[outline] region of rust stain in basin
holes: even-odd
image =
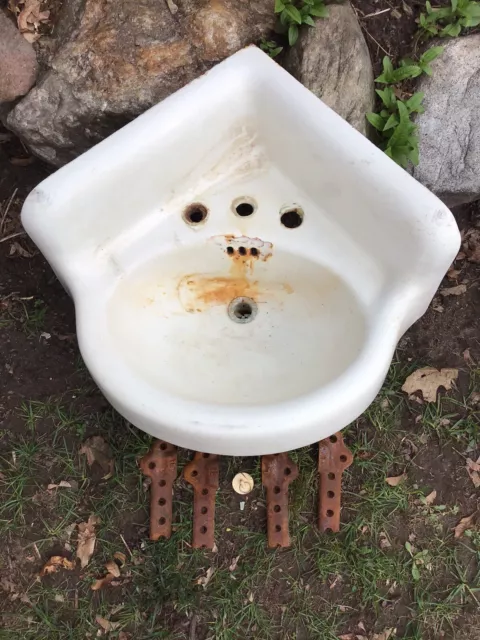
[[[227,236],[215,236],[212,240],[222,248],[231,260],[228,275],[209,275],[196,273],[187,275],[180,280],[177,288],[179,298],[185,310],[191,313],[201,312],[212,306],[227,305],[236,297],[248,297],[258,302],[264,300],[279,290],[288,293],[293,293],[291,286],[285,283],[279,286],[261,285],[253,276],[255,264],[259,261],[266,261],[271,257],[273,245],[256,238]]]

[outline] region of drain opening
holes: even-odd
[[[254,199],[247,197],[239,197],[233,201],[231,206],[233,212],[237,215],[241,217],[247,217],[252,215],[256,211],[257,205]]]
[[[253,312],[253,310],[250,304],[246,302],[242,302],[237,305],[234,310],[234,313],[237,318],[243,320],[249,319]]]
[[[257,305],[253,299],[246,297],[241,297],[233,299],[228,308],[228,312],[230,319],[237,323],[249,323],[254,319],[257,313],[258,309]]]
[[[293,207],[281,211],[281,216],[280,220],[282,224],[287,228],[293,229],[298,227],[302,224],[304,215],[303,210],[299,207]]]
[[[207,217],[208,213],[208,209],[204,205],[200,203],[193,203],[188,206],[184,209],[183,217],[186,223],[191,225],[195,225],[199,224],[204,221]]]

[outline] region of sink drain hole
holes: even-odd
[[[208,213],[208,209],[203,204],[199,203],[193,203],[186,207],[183,213],[183,217],[186,223],[191,225],[195,225],[199,224],[204,221],[207,217]]]
[[[233,211],[237,215],[241,217],[246,217],[250,216],[256,211],[257,205],[254,199],[249,197],[239,197],[234,200],[231,206]]]
[[[280,210],[281,216],[280,220],[282,225],[286,227],[291,229],[299,227],[303,221],[304,214],[303,210],[299,207],[292,207]]]
[[[249,323],[254,319],[258,311],[257,305],[253,299],[246,297],[241,297],[233,299],[228,308],[229,318],[238,323]]]

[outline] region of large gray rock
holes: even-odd
[[[339,5],[329,5],[329,18],[317,20],[315,28],[304,27],[295,46],[290,49],[286,56],[285,66],[290,73],[335,111],[362,133],[366,133],[366,121],[365,114],[374,109],[374,82],[372,66],[368,49],[355,13],[349,2]]]
[[[43,43],[52,53],[50,58],[44,53],[41,60],[47,68],[37,85],[8,115],[6,125],[21,137],[36,155],[56,165],[66,163],[123,125],[242,47],[259,39],[270,32],[274,24],[273,0],[153,0],[65,0],[55,42]]]
[[[417,90],[425,93],[424,103],[425,113],[417,117],[420,141],[420,164],[414,171],[415,178],[437,194],[449,207],[472,201],[480,198],[480,33],[445,42],[445,52],[434,62],[434,71],[432,77],[424,76],[418,84]]]
[[[26,94],[35,82],[37,67],[36,55],[31,44],[28,43],[15,26],[0,9],[0,103],[13,101],[17,98]]]

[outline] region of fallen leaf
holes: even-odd
[[[75,568],[75,562],[71,561],[66,558],[62,556],[53,556],[49,558],[49,559],[40,571],[39,576],[42,577],[49,574],[57,572],[61,569],[72,570]]]
[[[480,488],[480,456],[475,463],[471,458],[467,458],[466,465],[467,471],[472,482],[476,488]]]
[[[462,536],[464,532],[468,529],[475,515],[475,512],[469,516],[463,517],[454,529],[455,534],[454,535],[455,538],[458,538]]]
[[[452,280],[456,280],[461,273],[461,269],[458,269],[450,268],[448,272],[447,273],[447,277]]]
[[[120,622],[112,622],[98,615],[96,617],[96,621],[107,633],[116,629],[120,626]]]
[[[54,599],[57,602],[65,602],[65,596],[61,594],[55,594]]]
[[[346,633],[348,634],[343,634],[339,636],[338,635],[338,640],[356,640],[356,638],[355,634],[351,633]]]
[[[109,585],[115,580],[115,576],[113,574],[109,573],[104,577],[96,580],[91,586],[91,590],[96,591],[105,587]]]
[[[206,574],[205,576],[202,576],[197,579],[196,584],[200,585],[205,589],[212,578],[215,572],[215,568],[211,567],[207,569]]]
[[[243,472],[235,475],[232,481],[232,485],[235,492],[241,495],[245,495],[251,492],[254,486],[254,481],[251,475],[247,473]]]
[[[398,486],[401,482],[405,480],[406,476],[406,473],[402,473],[402,474],[398,476],[388,477],[384,480],[391,486],[394,487]]]
[[[21,246],[21,244],[17,242],[13,242],[10,246],[9,254],[10,256],[17,255],[21,257],[28,258],[32,258],[35,254],[30,252]]]
[[[391,638],[396,635],[396,629],[394,628],[388,628],[378,634],[373,634],[372,639],[373,640],[389,640],[389,638]]]
[[[398,20],[402,18],[402,15],[400,11],[397,10],[399,9],[394,8],[391,12],[391,16]]]
[[[80,559],[82,568],[86,567],[94,551],[96,538],[95,529],[96,524],[99,522],[99,518],[94,515],[90,515],[88,521],[78,524],[78,539],[76,555]]]
[[[436,490],[434,490],[424,498],[424,504],[428,505],[432,505],[434,502],[436,498],[437,494]]]
[[[366,633],[366,629],[363,622],[361,620],[357,625],[357,626],[362,632]]]
[[[120,577],[120,569],[116,562],[113,560],[109,560],[105,565],[106,570],[107,569],[108,573],[112,574],[115,578]]]
[[[48,491],[52,491],[58,488],[72,488],[72,484],[70,482],[61,480],[60,483],[56,484],[50,484],[46,487]]]
[[[476,263],[480,263],[480,231],[476,229],[471,229],[466,233],[463,248],[467,258],[471,262]]]
[[[85,454],[86,456],[88,465],[91,466],[95,463],[99,464],[105,474],[102,478],[106,480],[113,476],[114,463],[110,447],[106,441],[100,436],[92,436],[85,441],[80,449],[80,454]]]
[[[463,357],[465,361],[468,365],[474,365],[476,364],[472,357],[470,353],[470,349],[468,348],[466,349],[465,349],[463,353]]]
[[[391,544],[385,532],[380,532],[379,537],[379,544],[381,549],[391,548]]]
[[[417,391],[421,391],[425,401],[430,402],[436,402],[438,388],[442,386],[447,390],[452,389],[452,384],[458,377],[458,369],[446,368],[439,370],[432,367],[425,367],[415,371],[407,377],[401,389],[409,395]]]
[[[9,162],[14,166],[18,166],[23,167],[31,165],[35,159],[32,155],[27,157],[10,157]],[[41,36],[38,34],[30,34],[26,33],[28,34],[23,34],[25,38],[30,42],[35,42]]]
[[[465,294],[467,290],[467,286],[464,284],[460,284],[455,286],[441,289],[440,294],[444,297],[453,296],[457,296]]]
[[[123,631],[120,631],[118,636],[118,640],[129,640],[131,637],[131,635]]]
[[[126,564],[126,555],[122,552],[115,552],[113,556],[114,558],[115,559],[119,561],[121,565],[122,566]]]
[[[438,298],[434,298],[432,305],[433,310],[439,313],[443,313],[444,312],[444,308],[443,305],[441,305]]]
[[[234,557],[229,567],[229,571],[232,572],[236,570],[240,556]]]

